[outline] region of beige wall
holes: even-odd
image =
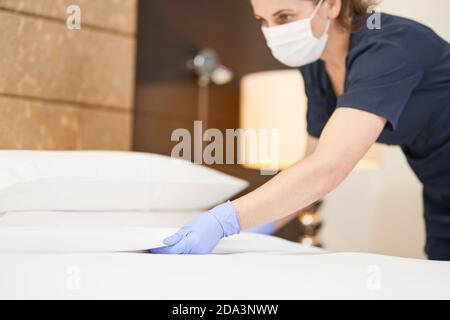
[[[437,33],[448,41],[450,41],[450,1],[446,0],[382,0],[381,5],[381,10],[390,13],[410,18],[425,24],[433,28]]]
[[[128,150],[131,145],[131,133],[135,70],[136,20],[137,0],[0,0],[0,104],[0,149],[101,149]],[[66,27],[67,7],[75,3],[81,7],[81,30],[70,30]]]
[[[425,238],[422,211],[421,185],[409,167],[400,149],[396,147],[385,147],[383,153],[383,159],[380,169],[376,171],[362,171],[354,172],[340,187],[327,197],[322,212],[325,219],[325,224],[322,236],[326,245],[326,249],[332,251],[348,251],[367,252],[406,257],[419,258],[424,258],[423,249]]]
[[[326,249],[333,251],[359,251],[418,258],[425,258],[423,251],[425,237],[421,194],[422,186],[409,167],[400,149],[393,147],[386,147],[381,169],[373,172],[354,172],[347,181],[327,198],[322,212],[325,218],[325,226],[322,235],[326,245]],[[450,0],[384,0],[381,6],[383,11],[415,19],[426,24],[431,27],[439,34],[450,41]]]

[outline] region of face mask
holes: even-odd
[[[317,7],[309,18],[275,27],[267,28],[261,28],[266,39],[268,46],[272,51],[273,56],[279,61],[284,64],[291,67],[299,67],[318,61],[325,49],[328,38],[328,32],[330,25],[329,20],[324,34],[321,38],[317,38],[313,35],[311,23],[321,6],[324,0],[321,0]]]

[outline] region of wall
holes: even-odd
[[[50,150],[83,149],[103,149],[126,150],[131,148],[133,97],[134,99],[136,10],[138,0],[0,0],[0,94],[0,149],[46,149]],[[79,5],[81,9],[81,30],[70,30],[66,27],[67,7],[74,4]]]
[[[322,236],[326,244],[326,249],[333,251],[359,251],[418,258],[425,258],[423,251],[425,240],[424,222],[423,218],[422,189],[421,185],[409,167],[401,151],[397,148],[391,147],[385,149],[383,162],[379,171],[371,172],[355,172],[337,190],[327,197],[322,213],[325,218],[325,225]],[[383,11],[415,19],[430,26],[450,42],[450,0],[433,0],[429,1],[415,0],[384,0],[381,5]],[[355,190],[364,190],[356,194]]]
[[[395,147],[385,147],[383,153],[383,159],[380,169],[376,171],[361,171],[352,173],[346,181],[326,198],[322,211],[325,222],[322,234],[326,249],[332,251],[348,251],[367,252],[398,256],[418,258],[424,258],[423,249],[425,238],[422,211],[421,185],[409,167],[400,149]]]
[[[450,23],[449,19],[450,9],[450,1],[446,0],[430,0],[426,1],[420,0],[383,0],[380,7],[382,11],[414,19],[429,26],[439,33],[440,36],[450,41]]]

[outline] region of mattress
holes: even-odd
[[[0,299],[189,299],[198,300],[221,299],[276,299],[300,300],[309,299],[450,299],[450,263],[413,260],[366,254],[348,253],[332,254],[268,236],[243,234],[223,241],[213,255],[197,256],[170,256],[141,253],[95,253],[91,254],[9,253],[0,254]]]
[[[2,216],[0,222],[0,268],[0,299],[190,299],[199,300],[218,299],[222,300],[239,299],[397,299],[450,299],[450,263],[415,260],[356,253],[332,253],[269,236],[245,233],[225,239],[221,242],[212,255],[194,256],[170,256],[149,254],[141,250],[160,245],[163,238],[176,230],[176,226],[190,217],[183,215],[169,222],[165,214],[131,213],[124,214],[110,212],[86,214],[64,213],[27,213]],[[37,237],[29,232],[40,234],[45,245],[32,242]],[[165,228],[157,227],[165,221]]]

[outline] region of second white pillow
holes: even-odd
[[[153,210],[157,211],[174,210],[192,211],[208,209],[244,190],[249,184],[245,181],[205,167],[159,155],[128,152],[54,152],[29,151],[0,151],[0,212],[19,211],[66,211]]]

